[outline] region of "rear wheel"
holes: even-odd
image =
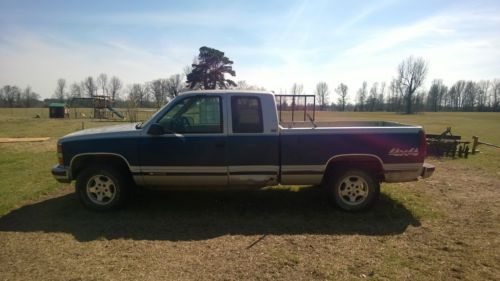
[[[327,191],[331,200],[340,208],[347,211],[357,211],[365,209],[369,207],[378,200],[380,189],[379,183],[371,174],[361,170],[353,169],[336,173],[327,180],[326,185]]]
[[[118,208],[124,201],[127,188],[124,179],[123,173],[122,173],[110,166],[100,165],[101,166],[90,167],[82,171],[78,176],[76,180],[76,190],[79,197],[84,206],[92,210],[104,211]]]

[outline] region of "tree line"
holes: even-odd
[[[500,79],[475,81],[460,80],[449,86],[445,85],[441,79],[433,80],[428,90],[421,89],[428,71],[428,64],[423,58],[410,56],[402,61],[397,68],[396,77],[389,82],[375,82],[370,87],[365,80],[357,90],[353,101],[349,101],[349,86],[340,82],[331,92],[329,84],[322,81],[317,83],[314,92],[317,104],[321,110],[358,111],[385,111],[410,113],[422,111],[500,111]],[[235,82],[225,76],[235,77],[237,73],[232,69],[233,62],[221,51],[203,46],[191,65],[186,67],[183,73],[175,74],[143,83],[135,83],[124,87],[120,78],[102,73],[95,77],[89,76],[79,82],[73,82],[69,86],[64,78],[58,79],[52,98],[41,101],[38,93],[33,92],[29,86],[24,89],[16,86],[6,85],[0,89],[0,107],[39,107],[55,101],[65,102],[74,107],[89,105],[88,98],[99,96],[106,96],[118,107],[160,107],[183,91],[202,89],[226,89],[265,90],[265,88],[255,85],[250,85],[243,80]],[[280,94],[305,95],[303,84],[294,83],[289,91],[280,90]],[[330,100],[332,94],[336,95]]]

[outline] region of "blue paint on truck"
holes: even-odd
[[[434,168],[424,164],[425,154],[425,140],[421,127],[385,122],[352,122],[347,125],[340,123],[328,126],[308,127],[289,126],[278,122],[274,96],[268,92],[202,91],[182,94],[157,112],[152,118],[143,124],[129,124],[79,131],[61,138],[58,143],[59,163],[52,170],[55,179],[64,182],[71,182],[92,165],[106,163],[120,166],[130,174],[136,185],[169,187],[190,186],[244,186],[261,187],[278,184],[321,184],[334,167],[344,167],[356,165],[374,175],[376,180],[393,182],[414,180],[432,175]]]

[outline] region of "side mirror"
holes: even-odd
[[[161,135],[165,134],[165,129],[164,131],[163,127],[156,123],[153,123],[149,128],[147,133],[151,135]]]

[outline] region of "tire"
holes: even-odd
[[[351,169],[336,173],[334,173],[326,182],[326,188],[328,195],[333,203],[340,208],[346,211],[359,211],[367,209],[375,203],[378,199],[380,191],[380,184],[371,174],[361,170],[355,169]]]
[[[128,189],[124,174],[112,167],[105,165],[97,165],[95,166],[84,169],[78,176],[76,180],[76,191],[81,202],[88,209],[96,211],[107,211],[117,209],[123,205]]]

